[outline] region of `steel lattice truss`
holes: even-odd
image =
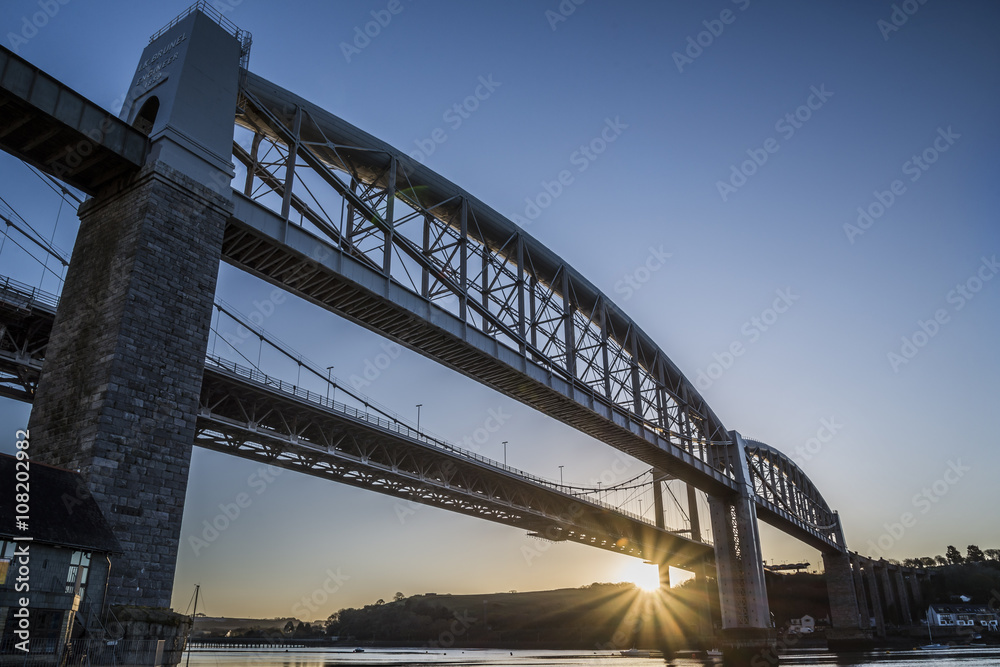
[[[750,475],[760,517],[781,527],[791,524],[798,529],[795,533],[803,533],[811,537],[810,541],[822,550],[836,549],[842,551],[846,550],[842,534],[838,515],[832,511],[818,490],[797,464],[775,448],[755,440],[746,439],[746,452]]]
[[[569,488],[498,464],[479,455],[430,438],[406,426],[328,399],[257,371],[211,357],[207,361],[200,404],[196,445],[401,498],[401,514],[412,512],[413,503],[430,505],[525,529],[541,538],[553,541],[572,541],[650,560],[681,566],[712,558],[712,545],[691,540],[651,524],[649,520],[619,509],[586,489]],[[0,394],[31,403],[52,328],[58,298],[11,280],[0,278],[0,328],[4,345],[0,349],[0,377],[14,377],[11,388],[0,386]]]
[[[515,471],[521,483],[532,487],[503,488],[511,494],[498,501],[497,487],[471,482],[489,462],[465,452],[465,482],[456,486],[451,480],[433,479],[426,467],[414,466],[407,477],[391,480],[384,478],[384,464],[398,474],[400,459],[384,458],[377,474],[330,463],[307,446],[303,433],[313,431],[313,446],[329,447],[329,437],[311,419],[320,414],[314,405],[297,413],[294,419],[274,410],[270,400],[248,405],[234,399],[240,393],[230,386],[228,409],[220,410],[217,400],[203,394],[198,445],[260,460],[424,503],[527,528],[553,539],[568,539],[630,554],[623,544],[645,557],[653,543],[658,553],[686,553],[669,540],[686,528],[642,534],[650,526],[633,512],[616,506],[615,492],[648,499],[647,486],[655,483],[649,474],[622,488],[584,489],[565,487]],[[793,461],[770,446],[748,439],[746,454],[760,517],[822,549],[845,549],[838,518],[809,479]],[[0,395],[31,403],[37,385],[59,298],[0,276]],[[528,502],[527,496],[550,495],[555,491],[565,499],[602,508],[605,523],[611,515],[618,524],[554,521],[565,514],[568,506]],[[302,389],[262,375],[262,386],[294,395]],[[357,459],[373,460],[360,442],[378,442],[370,436],[355,442]],[[252,373],[246,372],[235,380],[245,392],[253,383]],[[459,499],[449,495],[455,489],[469,489]],[[265,416],[282,427],[267,430]],[[209,382],[210,372],[206,372],[205,388],[216,386]],[[483,505],[482,493],[495,499]],[[371,417],[354,416],[371,424]]]
[[[57,301],[55,297],[7,278],[0,277],[0,396],[29,402],[33,399],[53,324]]]
[[[301,260],[292,279],[288,259],[232,228],[227,232],[226,259],[419,350],[683,479],[710,484],[716,492],[732,489],[730,473],[711,445],[730,441],[725,427],[670,359],[611,301],[565,262],[494,210],[405,155],[321,109],[250,73],[244,89],[237,124],[253,132],[246,148],[234,142],[234,157],[243,167],[242,195],[270,207],[282,218],[433,306],[432,312],[447,313],[517,356],[520,377],[507,380],[438,353],[371,318],[372,306],[332,285],[323,285],[327,297],[306,291]],[[528,366],[566,382],[570,397],[626,433],[616,440],[575,412],[549,406],[523,374]],[[660,451],[673,448],[682,454],[669,461]]]
[[[507,469],[479,456],[431,439],[406,426],[351,407],[212,356],[206,364],[195,445],[398,497],[395,514],[401,521],[414,512],[415,503],[429,505],[528,530],[532,534],[553,541],[572,541],[642,558],[682,566],[712,558],[712,547],[684,538],[607,507],[559,490],[559,486]]]

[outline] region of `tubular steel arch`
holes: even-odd
[[[247,73],[236,124],[254,134],[246,147],[234,141],[233,157],[242,167],[244,197],[264,204],[290,225],[306,231],[336,249],[492,341],[521,373],[549,374],[569,386],[565,394],[631,434],[632,442],[620,443],[597,434],[565,411],[545,411],[660,467],[665,467],[664,450],[673,446],[679,455],[670,460],[669,472],[722,493],[734,488],[727,460],[716,455],[713,444],[730,442],[726,428],[691,383],[666,355],[620,308],[572,267],[501,214],[405,154],[309,102],[252,73]],[[290,282],[269,269],[279,258],[246,258],[244,239],[233,238],[224,250],[227,260],[283,285]],[[459,370],[541,409],[528,390],[518,395],[501,382],[447,361]],[[431,357],[436,352],[399,336],[401,342]]]
[[[792,532],[823,551],[837,550],[842,552],[846,550],[838,514],[832,510],[811,480],[793,460],[772,446],[752,439],[744,439],[752,487],[755,494],[760,518],[783,529],[794,528]]]

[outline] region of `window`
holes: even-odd
[[[11,564],[15,546],[14,541],[0,540],[0,586],[5,586],[10,572],[12,569]]]
[[[77,586],[79,580],[79,594],[82,600],[84,596],[89,572],[89,568],[91,556],[90,552],[74,551],[68,571],[65,589],[65,593],[75,593]]]

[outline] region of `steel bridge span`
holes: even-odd
[[[669,528],[614,506],[607,499],[616,488],[589,489],[556,484],[431,437],[403,423],[349,405],[218,357],[210,356],[205,361],[195,445],[260,462],[527,530],[531,534],[550,541],[573,541],[657,563],[690,569],[712,563],[713,545],[681,535],[685,529]],[[0,395],[31,403],[41,372],[59,298],[0,277]]]
[[[477,198],[387,144],[248,70],[251,37],[199,2],[149,40],[118,119],[7,50],[0,50],[0,147],[93,196],[80,210],[81,229],[61,300],[24,309],[8,302],[0,352],[3,394],[32,400],[33,447],[54,464],[84,468],[96,496],[113,508],[149,493],[143,467],[150,456],[167,457],[179,471],[156,490],[165,519],[110,520],[128,547],[163,536],[165,567],[138,578],[141,554],[128,552],[115,594],[158,606],[169,593],[191,446],[197,444],[538,531],[555,527],[565,539],[621,550],[620,536],[645,558],[715,556],[725,630],[736,632],[733,646],[767,640],[770,625],[756,523],[760,518],[824,552],[835,629],[866,634],[858,599],[866,596],[858,559],[848,553],[839,519],[801,469],[780,451],[727,429],[685,375],[634,321],[559,256]],[[710,496],[713,548],[480,461],[288,390],[281,384],[205,358],[219,260],[226,261],[508,395],[650,465],[658,475],[682,480]],[[123,469],[107,465],[129,440],[144,443]],[[562,514],[571,507],[583,507],[570,522]]]

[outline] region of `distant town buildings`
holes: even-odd
[[[994,632],[998,630],[998,623],[1000,619],[997,612],[984,605],[954,604],[933,604],[928,607],[927,619],[931,626],[942,627],[973,627]]]

